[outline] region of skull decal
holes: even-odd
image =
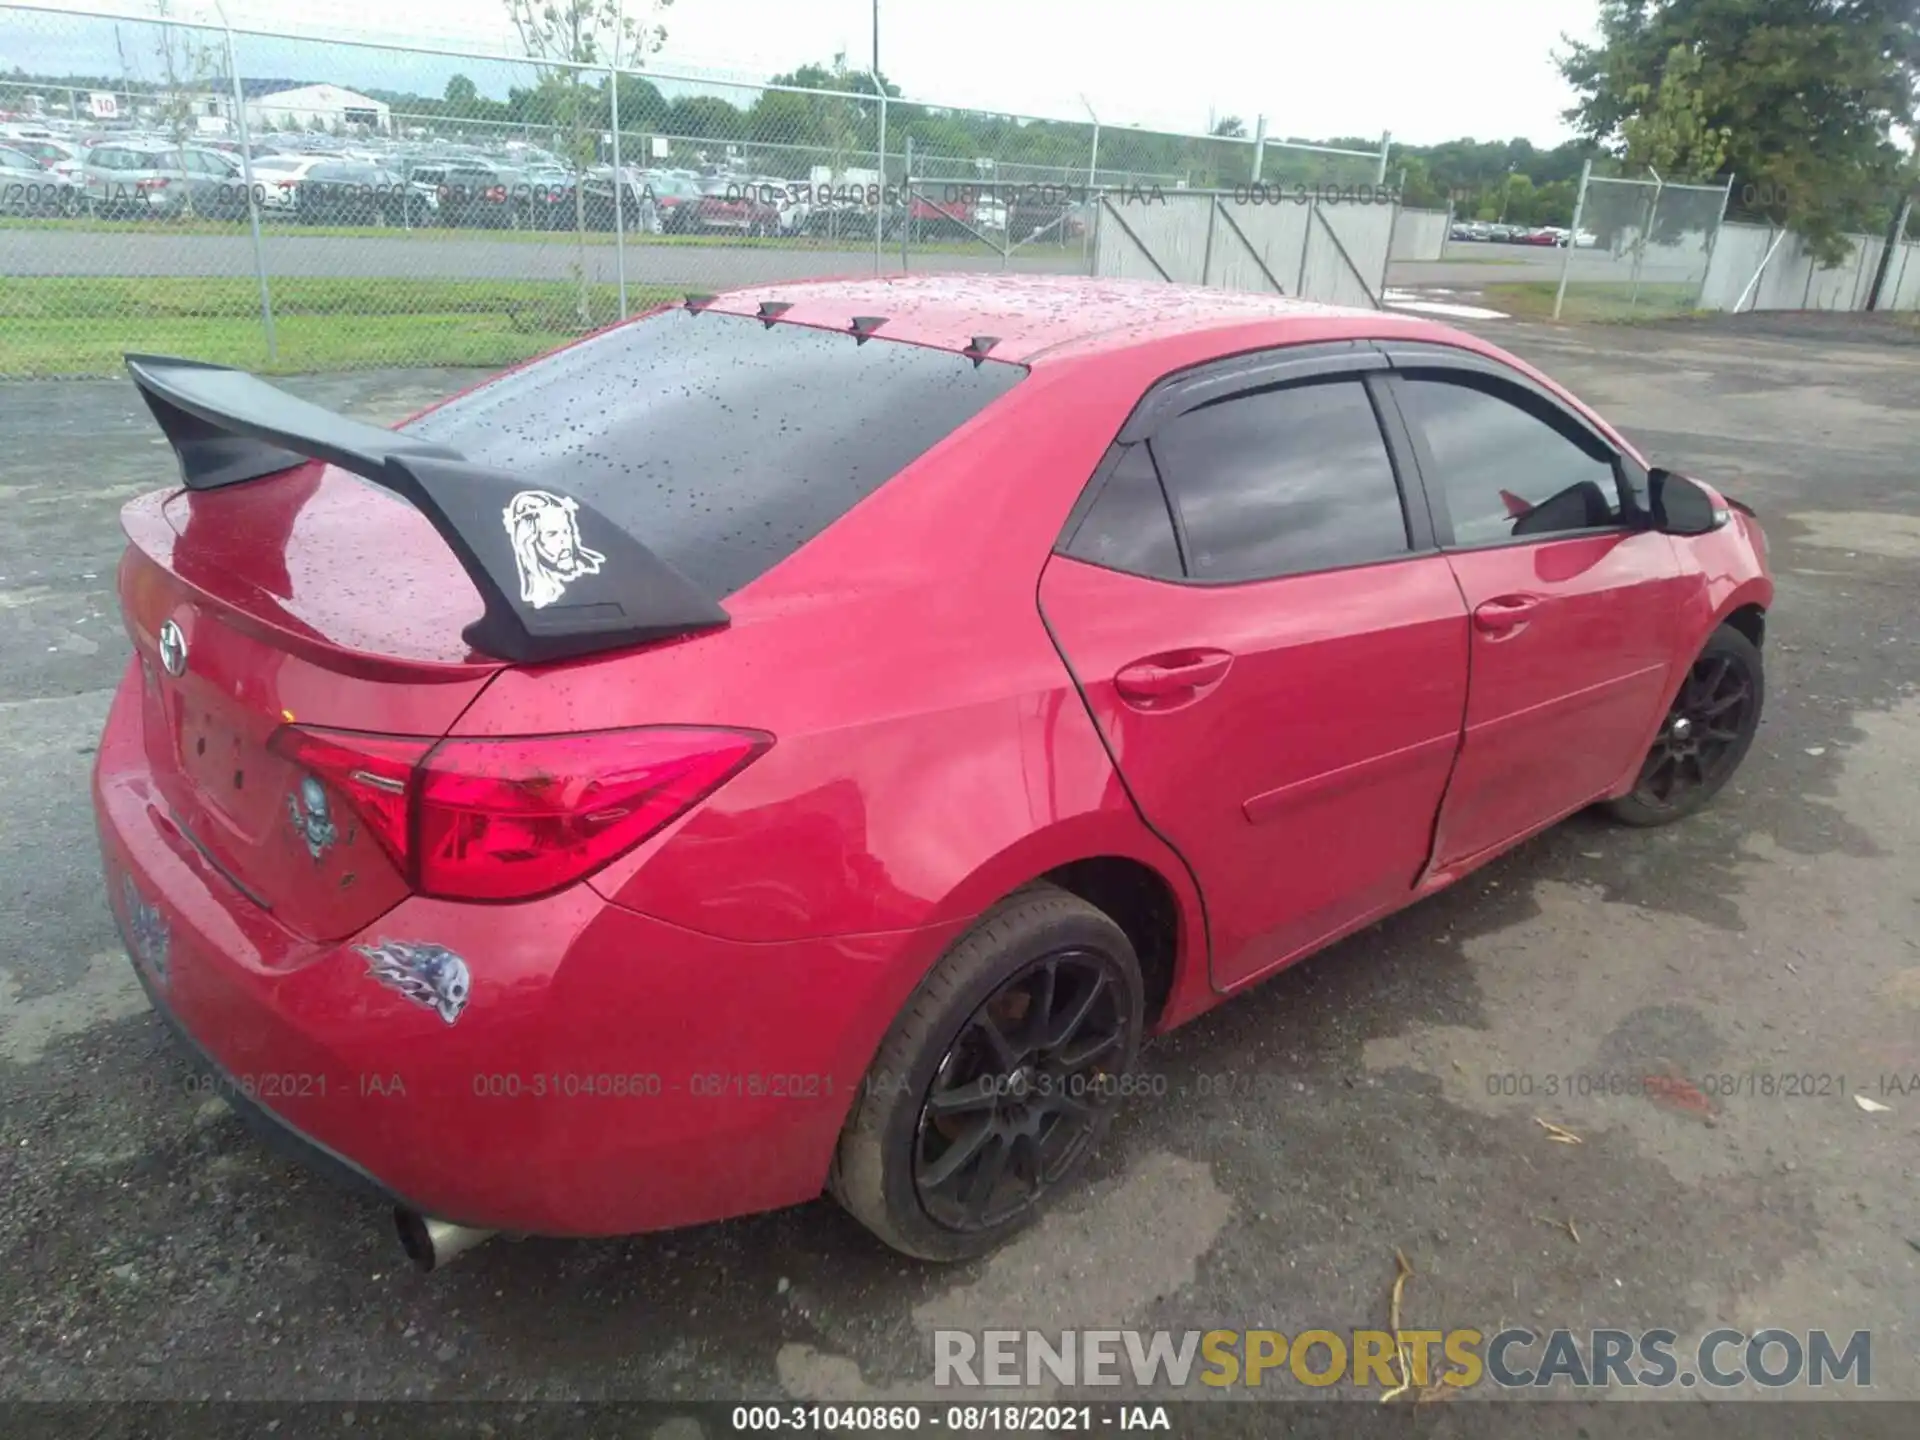
[[[338,839],[338,830],[331,817],[328,800],[324,787],[313,776],[303,776],[289,800],[289,811],[294,828],[300,835],[313,859],[317,862]]]
[[[354,947],[369,962],[368,975],[409,999],[435,1011],[445,1023],[452,1025],[463,1011],[470,994],[470,975],[464,960],[449,949],[429,942],[384,941]]]
[[[124,940],[132,957],[147,969],[162,986],[169,984],[170,932],[167,920],[157,907],[144,901],[130,876],[122,875],[122,895],[124,914]]]

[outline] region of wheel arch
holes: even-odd
[[[940,919],[977,919],[1010,895],[1038,883],[1055,885],[1109,915],[1132,940],[1145,978],[1149,1031],[1180,1023],[1211,1003],[1206,920],[1202,896],[1181,858],[1141,823],[1130,807],[1124,812],[1110,810],[1079,816],[1016,842],[974,869],[939,906]]]
[[[1728,610],[1715,624],[1716,630],[1721,625],[1728,625],[1740,632],[1758,649],[1764,650],[1767,611],[1765,606],[1756,599],[1750,598]]]

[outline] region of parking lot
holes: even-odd
[[[1871,1330],[1873,1396],[1920,1401],[1920,636],[1920,501],[1913,468],[1920,331],[1751,317],[1628,328],[1499,325],[1487,332],[1575,388],[1661,461],[1717,481],[1758,510],[1772,540],[1779,595],[1767,638],[1769,709],[1747,766],[1710,810],[1669,830],[1636,833],[1580,816],[1432,901],[1357,936],[1153,1046],[1143,1061],[1165,1092],[1133,1103],[1101,1151],[1092,1188],[993,1259],[953,1269],[925,1268],[893,1256],[831,1205],[627,1241],[491,1243],[430,1278],[406,1267],[379,1206],[338,1194],[272,1157],[211,1097],[144,1004],[102,898],[85,786],[93,742],[127,652],[112,590],[121,503],[168,480],[172,460],[129,383],[31,380],[0,385],[0,453],[6,456],[0,575],[0,815],[0,1393],[28,1398],[932,1398],[929,1334],[938,1327],[1384,1328],[1397,1248],[1413,1266],[1400,1317],[1405,1328],[1533,1326]],[[474,376],[411,369],[289,381],[318,401],[391,422]],[[1542,1433],[1512,1413],[1468,1433]],[[1610,1076],[1671,1080],[1610,1094]]]

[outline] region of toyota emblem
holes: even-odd
[[[169,619],[161,626],[158,637],[158,650],[163,667],[169,675],[177,678],[184,674],[187,662],[188,650],[186,639],[181,629],[175,621]]]

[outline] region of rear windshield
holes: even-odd
[[[529,488],[557,489],[601,510],[711,595],[724,597],[790,555],[1026,376],[1025,368],[877,338],[858,345],[850,334],[677,308],[606,333],[484,385],[405,427],[409,433],[454,447],[472,462],[524,477]]]

